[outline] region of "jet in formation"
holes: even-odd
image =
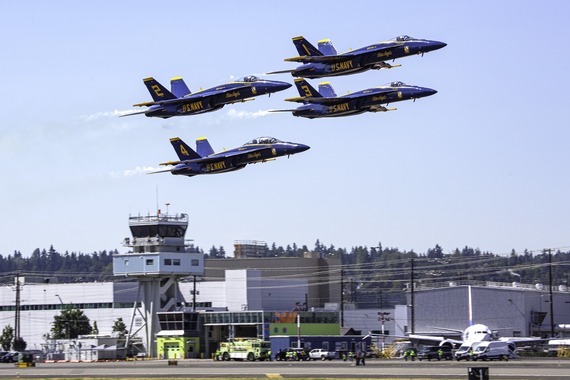
[[[246,76],[235,81],[192,93],[190,91],[181,77],[171,79],[171,92],[152,77],[147,78],[143,80],[154,101],[134,104],[135,107],[149,107],[146,110],[127,114],[120,116],[127,116],[139,114],[144,114],[148,117],[169,118],[175,116],[194,115],[217,110],[228,104],[253,100],[254,97],[284,90],[292,86],[286,82],[261,79],[255,76]]]
[[[214,153],[214,151],[206,138],[200,138],[196,140],[196,152],[183,141],[179,137],[169,139],[179,158],[179,161],[164,162],[159,165],[174,167],[152,173],[169,172],[175,175],[195,176],[205,174],[214,174],[238,170],[243,168],[248,164],[271,161],[280,156],[288,156],[308,150],[309,146],[302,144],[287,142],[282,141],[272,137],[260,137],[252,140],[239,147],[218,153]]]
[[[391,39],[344,53],[338,54],[331,41],[327,39],[318,42],[318,48],[316,48],[302,36],[294,37],[293,42],[300,56],[284,59],[290,62],[299,62],[304,63],[295,69],[270,72],[269,74],[290,73],[295,77],[309,78],[309,79],[352,74],[374,69],[392,68],[401,65],[390,65],[387,61],[409,56],[427,53],[445,47],[446,43],[431,40],[417,39],[406,35],[402,35]]]
[[[299,97],[284,99],[287,101],[303,103],[305,104],[295,109],[285,110],[271,110],[271,112],[291,112],[295,116],[309,118],[336,117],[360,114],[366,112],[384,112],[396,109],[383,106],[391,103],[406,100],[413,100],[435,94],[437,91],[430,88],[407,85],[400,81],[381,86],[339,96],[338,97],[329,82],[324,82],[319,85],[319,91],[315,90],[304,78],[299,78],[294,81],[300,95]]]

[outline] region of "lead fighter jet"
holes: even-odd
[[[390,65],[387,61],[413,55],[422,54],[445,47],[446,43],[431,40],[417,39],[406,35],[402,35],[391,39],[340,54],[339,55],[329,39],[318,41],[318,50],[302,36],[294,37],[293,42],[300,56],[284,59],[289,62],[300,62],[304,64],[295,69],[271,72],[267,74],[290,73],[295,77],[301,77],[310,79],[351,74],[366,71],[372,69],[379,69],[396,67],[401,65]]]
[[[214,151],[206,138],[200,138],[196,140],[196,152],[179,138],[175,137],[170,139],[171,143],[179,157],[179,161],[164,162],[159,165],[168,166],[175,166],[171,168],[154,172],[149,174],[164,172],[169,172],[174,175],[178,175],[193,176],[205,174],[213,174],[238,170],[244,168],[247,164],[270,161],[281,156],[288,156],[308,150],[309,146],[301,144],[286,142],[270,137],[262,137],[254,139],[237,148],[232,149],[218,153],[214,153]]]
[[[301,103],[305,104],[295,109],[287,110],[271,110],[271,112],[291,112],[295,116],[308,118],[335,117],[360,114],[366,112],[384,112],[396,109],[383,106],[390,103],[407,100],[415,99],[432,95],[438,92],[430,88],[407,85],[402,82],[393,82],[390,84],[360,91],[341,96],[337,96],[332,87],[328,82],[322,83],[318,86],[320,91],[315,90],[304,78],[295,79],[295,84],[301,96],[284,100]]]
[[[235,81],[210,88],[192,94],[180,76],[171,80],[172,93],[151,76],[143,80],[154,101],[134,104],[133,106],[150,107],[143,111],[126,114],[120,116],[127,116],[139,114],[144,114],[149,117],[169,118],[175,116],[193,115],[218,110],[228,104],[253,100],[254,97],[284,90],[291,87],[290,83],[260,79],[255,76],[246,76]]]

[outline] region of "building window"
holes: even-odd
[[[194,266],[199,266],[199,260],[197,259],[192,259],[191,261],[191,265]]]
[[[173,265],[178,266],[180,266],[180,259],[173,259]]]
[[[164,265],[172,265],[172,260],[170,259],[164,259]]]
[[[155,260],[151,259],[146,259],[146,265],[151,266],[149,265],[153,265],[153,261]]]

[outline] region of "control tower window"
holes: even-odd
[[[184,237],[186,229],[186,226],[176,225],[137,225],[129,227],[134,238],[161,237]]]

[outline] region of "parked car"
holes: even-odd
[[[8,353],[3,356],[2,355],[1,361],[4,363],[14,363],[18,362],[18,357],[19,353],[17,352],[8,352]]]
[[[429,362],[432,359],[437,359],[438,361],[442,359],[448,360],[452,360],[453,358],[451,347],[447,346],[425,346],[418,352],[417,357],[420,361],[426,358]]]
[[[306,351],[302,348],[289,348],[285,350],[282,350],[276,354],[275,355],[275,359],[276,361],[280,361],[295,360],[293,361],[309,360],[309,356]]]
[[[335,358],[336,357],[335,352],[331,352],[327,350],[321,349],[314,349],[309,352],[309,358],[313,360],[331,360]]]

